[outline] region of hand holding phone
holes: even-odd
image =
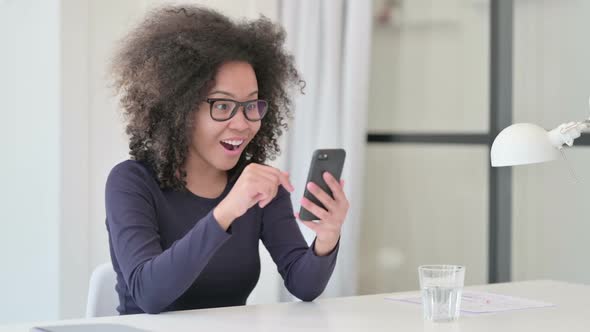
[[[327,193],[330,197],[334,198],[332,191],[324,179],[323,175],[326,171],[329,173],[339,182],[344,164],[346,153],[344,149],[320,149],[314,151],[309,170],[304,197],[323,209],[326,208],[315,195],[312,194],[307,187],[308,182],[314,182],[320,189]],[[319,220],[319,218],[302,206],[298,217],[303,221]]]

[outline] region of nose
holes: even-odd
[[[243,111],[244,106],[240,106],[240,107],[234,117],[232,117],[229,121],[228,128],[233,129],[240,131],[246,130],[249,126],[249,121],[247,120]]]

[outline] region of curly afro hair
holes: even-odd
[[[253,66],[258,82],[259,98],[269,101],[269,111],[262,121],[260,130],[249,144],[236,165],[229,173],[235,176],[250,162],[263,163],[268,159],[273,160],[280,151],[277,141],[283,129],[287,129],[286,119],[290,117],[290,105],[289,88],[296,85],[305,86],[294,65],[293,57],[284,51],[285,32],[281,27],[264,17],[251,21],[234,21],[215,11],[195,6],[169,6],[154,10],[143,22],[124,39],[119,51],[113,59],[112,72],[115,90],[120,95],[120,103],[127,121],[126,131],[129,136],[130,157],[145,164],[152,169],[161,188],[166,189],[183,190],[186,185],[186,172],[184,168],[193,127],[192,120],[198,104],[205,99],[212,86],[213,80],[220,65],[229,61],[244,61]]]

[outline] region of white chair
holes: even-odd
[[[116,308],[119,303],[118,295],[115,289],[116,283],[116,274],[110,262],[99,265],[99,266],[95,268],[90,278],[86,312],[86,318],[118,315]]]

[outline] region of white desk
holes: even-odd
[[[290,303],[223,308],[165,313],[157,315],[135,315],[51,322],[52,325],[89,322],[116,323],[126,324],[151,331],[181,332],[208,331],[298,331],[302,329],[320,331],[443,331],[460,332],[485,331],[496,332],[519,331],[590,331],[590,286],[551,281],[530,281],[470,287],[466,289],[480,290],[521,297],[553,303],[556,307],[530,309],[479,316],[462,317],[455,323],[435,323],[423,322],[420,305],[385,300],[386,294],[320,300],[312,303]],[[47,323],[31,324],[22,325],[0,326],[0,332],[28,332],[33,325],[51,325]]]

